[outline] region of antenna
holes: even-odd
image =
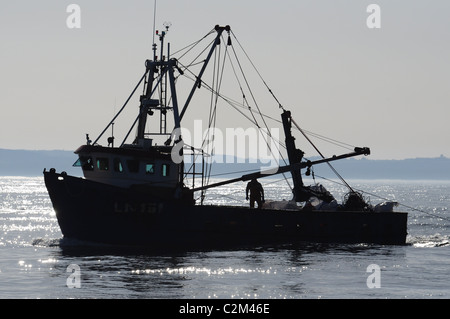
[[[114,123],[115,125],[114,121],[112,121],[111,126],[111,137],[108,137],[107,142],[108,140],[108,148],[110,145],[114,148]],[[115,97],[114,106],[114,115],[116,111],[116,99]]]
[[[156,58],[156,46],[157,46],[155,42],[156,26],[155,28],[156,20],[156,8],[157,2],[158,1],[154,0],[154,14],[153,31],[153,43],[152,48],[153,46],[154,57],[153,59],[155,62]]]
[[[172,23],[170,22],[164,22],[163,25],[166,29],[166,32],[168,32],[170,27],[172,26]]]

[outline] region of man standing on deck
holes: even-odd
[[[255,206],[255,201],[256,201],[258,205],[258,209],[261,209],[264,202],[264,191],[262,185],[258,182],[256,178],[254,178],[247,184],[246,191],[246,200],[249,200],[249,190],[250,192],[250,208],[254,208]]]

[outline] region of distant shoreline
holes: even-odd
[[[336,161],[331,164],[345,179],[376,180],[450,180],[450,159],[443,156],[434,158],[421,158],[398,160],[375,160],[364,158],[359,159],[353,158]],[[66,171],[69,175],[82,176],[81,168],[71,166],[77,159],[77,155],[73,151],[51,150],[18,150],[0,149],[0,176],[23,176],[28,177],[41,176],[44,169],[54,168],[58,171]],[[231,163],[214,163],[211,176],[228,172],[237,172],[234,174],[216,176],[220,178],[229,178],[242,175],[238,172],[249,170],[258,170],[268,166],[263,163],[240,163],[236,160]],[[316,178],[322,177],[334,179],[335,175],[325,163],[312,167]]]

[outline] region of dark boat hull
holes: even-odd
[[[242,207],[189,205],[160,199],[157,193],[151,194],[139,191],[133,191],[53,172],[44,172],[45,182],[62,232],[64,237],[114,245],[139,246],[157,250],[176,249],[211,249],[215,248],[278,244],[290,244],[304,242],[339,243],[369,243],[402,245],[406,243],[407,227],[407,213],[378,213],[335,211],[331,212],[321,211],[259,210]]]

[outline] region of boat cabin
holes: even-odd
[[[118,148],[95,145],[83,145],[74,152],[80,156],[73,166],[81,167],[85,178],[89,180],[120,187],[127,188],[137,185],[144,185],[152,187],[175,189],[179,183],[180,172],[182,165],[174,163],[171,158],[171,153],[172,147],[168,146],[155,146],[151,145],[151,140],[147,138],[146,143],[125,145]]]

